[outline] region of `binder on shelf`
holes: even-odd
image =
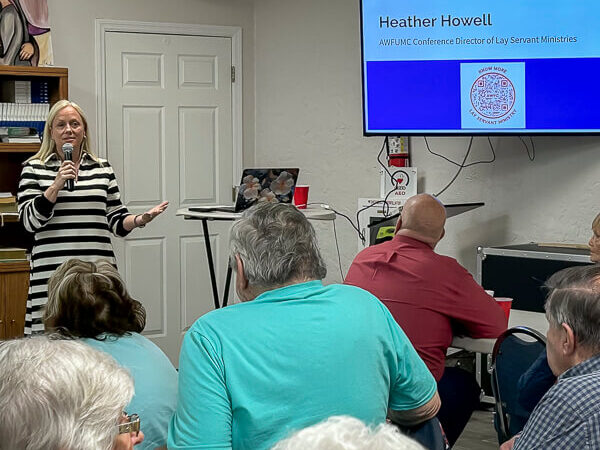
[[[10,196],[8,197],[4,197],[0,198],[0,213],[16,213],[17,211],[17,206],[16,197],[14,196]]]
[[[41,139],[36,135],[32,136],[17,136],[13,137],[9,136],[4,136],[0,137],[0,141],[3,143],[41,143]]]
[[[31,103],[49,103],[49,87],[47,81],[40,80],[36,80],[31,82]]]
[[[27,260],[27,250],[23,248],[13,247],[0,247],[0,260],[6,261],[7,260]]]
[[[4,80],[0,82],[0,101],[2,102],[22,104],[23,103],[49,103],[49,86],[47,81],[43,80],[35,80],[31,81],[27,80]]]
[[[0,136],[28,136],[37,134],[37,130],[34,128],[17,126],[19,127],[0,127]]]
[[[19,103],[31,103],[31,81],[25,80],[3,80],[0,84],[0,100],[4,102]]]

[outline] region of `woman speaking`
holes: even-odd
[[[107,161],[99,158],[91,151],[88,138],[88,123],[82,110],[77,104],[61,99],[50,109],[45,126],[42,143],[39,151],[25,162],[21,175],[18,192],[18,208],[21,221],[27,231],[34,233],[34,244],[31,257],[31,273],[25,325],[25,334],[44,332],[42,307],[47,303],[47,279],[60,264],[72,258],[91,262],[104,257],[116,265],[109,234],[124,237],[135,228],[144,226],[167,208],[169,202],[163,202],[142,214],[132,215],[121,202],[119,190],[113,170]]]

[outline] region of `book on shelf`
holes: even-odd
[[[0,129],[0,136],[29,136],[38,134],[37,129],[29,127],[21,126],[2,126]]]
[[[41,139],[36,135],[32,136],[0,136],[0,138],[1,142],[6,143],[41,143]]]
[[[12,103],[49,103],[49,88],[48,81],[42,80],[4,80],[0,82],[0,101]]]
[[[0,204],[7,204],[16,203],[16,197],[14,196],[9,192],[5,193],[0,193]]]
[[[0,127],[4,128],[25,127],[35,130],[36,134],[42,135],[47,115],[49,111],[49,103],[24,103],[26,104],[0,102]]]
[[[10,196],[12,197],[0,198],[0,213],[16,213],[17,211],[17,204],[16,199],[14,196]]]
[[[27,249],[23,248],[13,247],[0,247],[0,260],[28,260]]]

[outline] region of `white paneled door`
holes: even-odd
[[[123,202],[132,213],[140,213],[165,200],[171,201],[168,211],[144,229],[136,229],[125,239],[113,239],[120,272],[124,276],[132,296],[143,303],[147,312],[147,325],[144,333],[160,346],[176,365],[183,332],[199,316],[214,308],[200,222],[186,221],[174,214],[178,208],[200,203],[230,203],[233,184],[231,38],[118,32],[107,32],[105,40],[106,107],[106,143],[108,160],[114,167],[120,187]],[[226,268],[228,223],[215,222],[210,228],[217,273],[222,288]]]

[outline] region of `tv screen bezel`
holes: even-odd
[[[363,136],[367,137],[376,136],[401,136],[452,137],[477,137],[528,136],[600,136],[600,128],[596,131],[561,131],[553,132],[549,130],[541,132],[524,129],[520,131],[501,132],[485,129],[481,132],[475,132],[471,129],[463,131],[463,130],[435,132],[419,131],[404,131],[400,130],[391,132],[379,132],[367,131],[365,107],[366,98],[365,75],[364,34],[363,2],[369,0],[359,0],[360,26],[361,74],[361,80],[362,96],[361,100],[362,120]],[[483,62],[487,60],[480,60]]]

